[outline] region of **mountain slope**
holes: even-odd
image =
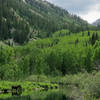
[[[95,26],[100,25],[100,19],[97,19],[94,23],[93,21],[93,25],[97,25]]]
[[[68,29],[71,31],[78,32],[76,31],[84,30],[88,27],[88,23],[85,21],[74,15],[69,14],[67,11],[52,4],[46,1],[38,0],[0,0],[0,39],[3,40],[12,39],[16,42],[22,44],[26,41],[26,42],[31,38],[39,37],[42,38],[51,36],[53,32],[54,32],[61,29]]]

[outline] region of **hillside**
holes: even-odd
[[[96,26],[99,25],[100,25],[100,19],[97,19],[96,21],[92,23],[92,24]]]
[[[88,23],[75,15],[72,15],[67,11],[50,3],[46,1],[38,0],[0,0],[0,40],[3,40],[14,41],[14,42],[22,44],[28,41],[33,38],[40,37],[38,38],[50,37],[53,33],[54,32],[61,29],[68,29],[73,32],[77,32],[81,30],[84,30],[88,28]],[[12,44],[9,42],[8,42],[8,43]]]
[[[68,11],[52,4],[44,0],[0,0],[0,100],[58,100],[100,100],[100,25],[96,24],[100,22],[97,20],[92,26],[85,21],[79,17],[75,15],[71,15]],[[42,94],[44,92],[47,94]]]
[[[69,30],[60,30],[62,31],[58,31],[51,37],[53,38],[39,39],[35,41],[31,41],[25,45],[23,46],[15,46],[11,47],[3,44],[1,42],[0,49],[0,79],[3,80],[7,80],[11,79],[14,80],[26,78],[32,75],[44,75],[48,76],[49,75],[53,76],[57,76],[69,74],[77,74],[77,73],[85,71],[90,72],[94,70],[98,70],[99,72],[99,67],[100,61],[99,63],[100,53],[100,35],[99,33],[100,31],[89,31],[91,32],[86,31],[75,34],[64,34],[69,32],[67,31]]]

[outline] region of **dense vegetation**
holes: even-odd
[[[63,76],[67,74],[75,74],[79,72],[84,72],[86,71],[90,73],[91,72],[94,70],[100,71],[99,70],[100,68],[99,67],[100,61],[99,63],[100,56],[99,58],[100,48],[99,35],[99,31],[96,32],[92,31],[86,31],[75,34],[69,34],[69,31],[67,30],[62,30],[57,32],[51,37],[53,38],[41,39],[31,41],[25,45],[23,46],[13,46],[13,47],[6,45],[1,42],[0,45],[0,79],[3,80],[15,80],[28,77],[29,76],[34,74],[35,75],[45,75],[50,76],[48,75],[56,76],[58,75]],[[60,37],[59,35],[60,33]]]
[[[90,25],[85,21],[78,17],[74,15],[69,14],[66,10],[63,9],[53,5],[46,1],[38,0],[0,0],[0,80],[3,82],[0,82],[0,88],[4,87],[1,85],[5,84],[4,89],[6,86],[11,87],[11,85],[22,84],[20,85],[24,86],[24,81],[26,84],[26,88],[30,85],[27,83],[31,84],[33,88],[35,88],[34,86],[38,87],[37,83],[33,84],[33,80],[35,82],[44,82],[46,83],[41,83],[46,85],[49,83],[54,83],[66,85],[72,85],[72,89],[74,87],[79,89],[79,93],[82,93],[82,96],[87,97],[92,100],[91,96],[98,98],[100,97],[100,91],[98,90],[100,86],[99,87],[100,82],[99,78],[100,74],[100,33],[100,29],[99,25],[97,26],[92,26]],[[19,82],[8,82],[6,81],[16,81],[19,80]],[[31,83],[29,82],[25,82],[26,80],[28,81],[32,81]],[[49,84],[49,86],[51,85],[53,84]],[[82,92],[86,92],[85,94]],[[2,80],[7,80],[5,81]]]
[[[24,0],[0,0],[0,40],[5,40],[12,45],[13,45],[13,42],[17,43],[22,44],[30,40],[31,39],[38,37],[41,38],[48,37],[52,36],[53,33],[58,30],[64,29],[68,29],[72,32],[75,33],[81,31],[87,30],[93,27],[90,25],[85,21],[75,15],[72,15],[70,14],[65,10],[56,6],[45,1],[37,0],[25,0],[25,2],[22,1]]]
[[[35,40],[31,41],[25,45],[21,46],[9,46],[5,44],[2,41],[0,44],[0,79],[3,80],[10,80],[8,81],[17,80],[32,81],[31,84],[33,84],[29,89],[29,83],[31,82],[21,82],[23,81],[15,82],[16,83],[12,82],[1,81],[1,88],[2,90],[3,86],[7,88],[7,85],[10,89],[11,85],[18,84],[22,83],[21,84],[26,90],[31,89],[38,87],[40,89],[42,89],[37,86],[39,85],[35,85],[34,86],[34,82],[43,82],[45,83],[40,83],[45,85],[48,83],[55,83],[64,85],[64,88],[68,86],[72,91],[70,95],[72,95],[70,97],[78,98],[84,100],[100,100],[95,98],[100,98],[99,94],[100,92],[99,87],[100,79],[99,81],[100,74],[99,69],[100,71],[99,63],[100,65],[100,48],[99,33],[100,31],[86,31],[75,34],[70,33],[68,30],[60,30],[62,31],[58,31],[53,34],[52,38],[42,39]],[[35,83],[35,84],[39,84],[37,83]],[[26,85],[23,84],[25,83]],[[78,90],[79,92],[76,91]]]

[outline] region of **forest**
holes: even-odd
[[[85,71],[90,73],[95,70],[98,71],[99,71],[99,61],[100,57],[99,56],[100,50],[99,45],[100,47],[99,35],[99,31],[85,31],[75,34],[69,33],[69,31],[67,30],[63,30],[55,32],[51,38],[41,39],[36,40],[28,42],[26,45],[20,46],[9,46],[5,44],[2,41],[0,44],[0,79],[3,80],[14,80],[16,79],[17,80],[21,78],[25,78],[31,75],[38,75],[38,74],[43,75],[50,76],[48,75],[57,76],[63,76],[67,74],[76,74],[80,72],[85,72]]]
[[[40,89],[38,90],[49,89],[56,89],[60,87],[63,88],[67,87],[67,89],[69,88],[73,91],[70,96],[75,98],[70,100],[100,100],[100,89],[99,91],[100,85],[100,29],[100,25],[94,26],[85,21],[79,17],[71,14],[66,10],[52,4],[46,1],[38,0],[25,0],[23,3],[23,0],[0,0],[0,93],[7,88],[9,90],[12,86],[21,85],[26,94],[30,92],[30,90],[35,90]],[[65,100],[64,98],[59,100]]]
[[[100,40],[99,42],[100,37],[99,33],[100,31],[84,31],[74,34],[72,33],[68,30],[61,30],[56,32],[52,35],[52,37],[44,39],[39,39],[30,41],[24,45],[10,45],[6,44],[1,41],[0,44],[0,81],[5,80],[4,82],[4,88],[5,87],[9,87],[13,84],[18,84],[18,82],[23,85],[25,89],[29,88],[28,84],[33,84],[31,83],[26,83],[26,85],[24,85],[23,81],[43,82],[48,83],[48,82],[58,84],[62,84],[64,85],[69,84],[73,86],[77,87],[80,89],[80,93],[85,96],[83,97],[89,97],[86,100],[92,99],[90,100],[100,100],[93,97],[99,98],[99,85],[100,79],[99,81],[100,74],[99,69],[100,71],[100,65],[99,67],[100,61]],[[75,92],[74,96],[78,95],[77,94],[76,89],[72,91]],[[18,81],[17,83],[8,83],[10,81],[10,82],[14,81]],[[34,88],[38,85],[32,85],[31,89],[32,88]],[[2,87],[2,83],[0,83],[1,88]],[[84,95],[83,92],[81,91],[84,91]],[[78,96],[80,97],[79,93]],[[7,82],[5,82],[5,81],[9,81]],[[19,82],[22,81],[21,83]]]
[[[10,40],[15,43],[22,44],[27,43],[30,39],[43,38],[51,37],[53,33],[59,30],[65,29],[69,29],[71,32],[76,33],[81,31],[81,30],[83,31],[91,29],[93,30],[94,28],[96,31],[96,27],[88,24],[87,22],[83,20],[79,17],[75,15],[72,15],[65,10],[59,7],[54,6],[54,5],[47,2],[46,1],[47,5],[44,5],[44,2],[40,0],[41,1],[31,0],[26,0],[27,4],[24,3],[23,0],[0,0],[0,40],[6,40],[9,42]],[[47,6],[48,5],[50,6]]]

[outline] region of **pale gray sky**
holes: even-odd
[[[86,20],[90,23],[91,23],[98,19],[99,17],[100,19],[100,0],[46,0],[48,1],[65,9],[69,11],[70,13],[75,14],[76,14],[82,18]]]

